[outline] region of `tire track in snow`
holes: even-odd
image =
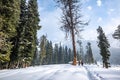
[[[86,69],[86,70],[88,74],[89,80],[101,80],[99,77],[97,78],[92,74],[86,66],[83,67]]]
[[[86,69],[86,70],[88,74],[89,80],[103,80],[101,77],[95,74],[95,75],[92,74],[86,66],[83,67]]]
[[[49,69],[51,70],[47,71],[47,73],[44,73],[44,75],[38,79],[36,80],[54,80],[52,79],[51,79],[53,75],[54,76],[60,69],[51,69],[53,70]]]

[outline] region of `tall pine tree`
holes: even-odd
[[[84,60],[84,54],[83,49],[82,42],[83,41],[79,40],[76,42],[79,44],[80,50],[80,58],[83,62]]]
[[[53,63],[52,60],[53,56],[52,58],[53,54],[53,50],[52,43],[51,41],[47,41],[46,48],[46,61],[45,59],[46,63],[46,64],[50,64]]]
[[[53,58],[55,64],[58,64],[58,56],[59,58],[58,54],[59,50],[58,48],[58,44],[55,44],[53,54],[54,55]]]
[[[28,3],[28,8],[27,13],[28,15],[27,26],[25,30],[25,34],[27,41],[27,50],[26,48],[27,52],[26,50],[27,54],[26,53],[27,60],[29,60],[30,64],[33,60],[33,58],[36,53],[37,41],[37,30],[40,29],[40,26],[38,25],[40,20],[39,17],[38,11],[37,0],[29,0]]]
[[[63,56],[62,58],[63,54],[62,56],[63,49],[61,45],[61,43],[60,43],[58,55],[58,63],[61,64],[62,64],[63,58],[62,60]]]
[[[23,67],[23,64],[27,61],[24,59],[27,59],[26,54],[27,54],[26,49],[27,51],[27,44],[28,46],[27,39],[25,33],[27,26],[28,17],[27,10],[26,0],[21,0],[20,9],[21,13],[20,11],[20,15],[19,26],[17,28],[17,34],[16,39],[17,45],[15,50],[17,51],[18,57],[18,65],[19,67]]]
[[[73,57],[73,53],[70,47],[68,50],[69,57],[69,61],[72,61]]]
[[[98,41],[98,46],[100,49],[100,53],[102,57],[103,63],[103,67],[104,67],[108,68],[110,63],[109,64],[108,60],[109,62],[110,52],[108,48],[110,47],[110,45],[106,37],[104,32],[103,31],[102,27],[99,26],[97,30],[98,34],[99,34],[98,38],[99,42]]]
[[[0,63],[2,62],[6,62],[10,61],[10,55],[12,55],[14,53],[12,49],[13,49],[15,45],[14,42],[13,38],[16,36],[16,28],[18,25],[20,10],[19,5],[20,7],[20,0],[16,1],[17,0],[1,0],[0,3],[0,38],[1,36],[3,40],[0,40],[0,43],[4,43],[4,45],[0,45]]]
[[[88,42],[86,47],[87,51],[86,52],[85,59],[86,63],[92,64],[93,63],[94,63],[93,53],[92,52],[91,44],[92,43]]]
[[[46,50],[47,40],[45,35],[43,35],[40,40],[40,46],[39,44],[40,50],[40,64],[46,64]]]
[[[67,63],[69,62],[68,50],[68,48],[69,47],[65,46],[65,50],[64,57],[64,62]]]

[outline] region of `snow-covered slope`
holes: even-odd
[[[69,64],[62,64],[60,65],[46,65],[42,66],[30,67],[21,69],[5,70],[0,70],[0,80],[120,80],[120,67],[115,68],[114,66],[114,68],[104,69],[95,65],[91,65],[77,66],[73,66]]]

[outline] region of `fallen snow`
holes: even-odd
[[[86,68],[96,80],[120,80],[120,66],[113,66],[107,69],[102,67],[103,66],[91,65],[85,65]]]
[[[89,65],[79,66],[75,66],[68,64],[63,64],[59,65],[45,65],[41,66],[31,67],[20,69],[4,70],[0,70],[0,80],[120,80],[120,67],[114,67],[107,69],[105,69],[96,65]]]

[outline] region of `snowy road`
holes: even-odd
[[[14,70],[0,70],[0,80],[120,80],[120,76],[119,75],[120,75],[120,68],[117,69],[115,68],[116,72],[114,71],[114,69],[110,69],[110,70],[108,70],[108,72],[107,71],[104,71],[104,70],[102,71],[102,68],[98,68],[97,66],[94,65],[94,66],[93,65],[86,65],[82,67],[82,66],[73,66],[69,64],[62,64],[62,65],[44,65],[44,66],[29,67],[29,68],[24,68],[24,69],[14,69]],[[114,74],[114,76],[113,77],[111,76],[111,79],[110,78],[107,78],[108,76],[104,76],[104,74],[108,74],[108,72],[112,75]],[[113,71],[110,73],[111,70]],[[113,74],[112,72],[114,72]],[[99,70],[100,69],[100,70]],[[98,70],[98,71],[97,70]],[[99,72],[100,71],[100,72]],[[105,73],[104,72],[105,72]],[[103,74],[104,73],[104,74]]]

